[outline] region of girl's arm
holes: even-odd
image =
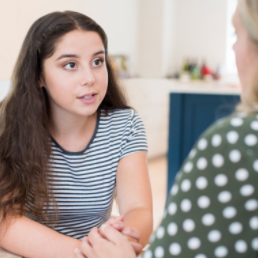
[[[118,164],[117,173],[117,197],[120,214],[124,216],[124,227],[132,227],[136,229],[140,232],[140,239],[139,243],[145,246],[148,242],[148,241],[153,229],[152,201],[152,197],[147,164],[147,152],[137,152],[126,156],[121,159]]]
[[[13,219],[10,223],[7,228],[2,227],[0,233],[0,246],[8,251],[22,256],[28,258],[76,258],[74,250],[81,245],[81,241],[61,234],[28,218],[24,216],[22,217]]]

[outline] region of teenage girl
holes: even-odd
[[[74,249],[80,246],[81,239],[88,234],[93,227],[99,227],[109,219],[114,196],[116,193],[121,215],[125,218],[122,226],[120,220],[114,226],[134,242],[132,228],[140,232],[139,244],[146,245],[152,230],[152,200],[146,158],[147,146],[145,130],[141,119],[127,104],[112,70],[107,51],[107,37],[102,28],[90,18],[80,13],[68,11],[51,13],[38,19],[31,27],[23,43],[12,77],[12,88],[9,94],[1,104],[0,113],[0,246],[8,251],[25,257],[42,258],[75,257]],[[117,221],[110,220],[111,225]]]

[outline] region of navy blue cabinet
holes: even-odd
[[[235,107],[240,101],[240,97],[237,95],[225,95],[203,94],[193,94],[171,93],[170,96],[169,130],[168,167],[168,193],[172,185],[176,174],[196,141],[200,136],[213,122],[234,112]]]

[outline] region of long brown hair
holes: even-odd
[[[47,171],[48,163],[51,154],[50,139],[48,130],[49,116],[49,108],[48,97],[44,88],[40,88],[39,82],[43,74],[43,61],[55,52],[55,46],[60,38],[70,31],[77,30],[93,31],[99,34],[102,40],[105,49],[106,57],[106,63],[108,74],[108,89],[105,97],[99,108],[104,110],[129,108],[119,86],[107,54],[108,41],[104,31],[95,21],[84,15],[76,12],[66,11],[64,12],[54,12],[46,15],[40,18],[32,25],[27,34],[18,57],[11,80],[12,84],[10,93],[2,102],[0,108],[0,223],[5,222],[9,216],[14,217],[29,214],[35,217],[40,221],[47,220],[46,212],[51,204],[57,207],[48,183],[50,176]],[[26,206],[27,202],[31,205]]]

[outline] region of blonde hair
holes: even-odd
[[[239,0],[238,7],[237,11],[238,11],[241,18],[243,24],[250,38],[257,48],[257,52],[258,50],[258,1],[256,0]],[[237,106],[237,111],[244,112],[248,114],[254,113],[258,113],[258,66],[256,69],[257,71],[252,81],[252,84],[245,90],[245,94],[242,97],[242,103]]]

